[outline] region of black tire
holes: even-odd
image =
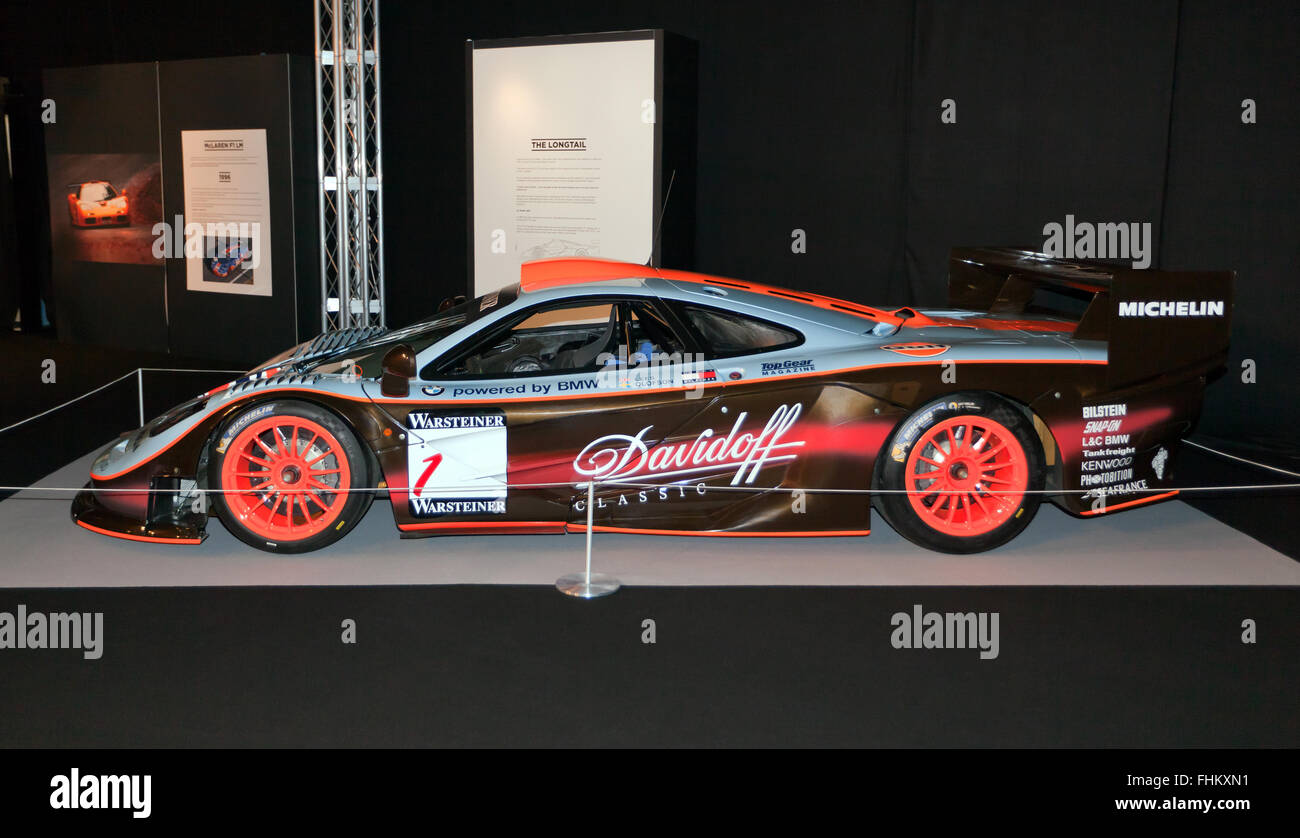
[[[963,392],[940,398],[920,407],[901,423],[880,454],[876,486],[887,491],[874,495],[874,506],[894,529],[910,541],[931,550],[957,554],[980,553],[1001,546],[1023,531],[1037,512],[1047,477],[1041,442],[1024,413],[1004,399],[987,393]],[[1018,502],[1003,504],[987,493],[972,492],[959,494],[925,496],[913,479],[913,497],[906,494],[910,478],[919,478],[924,468],[950,470],[954,479],[973,480],[963,462],[949,460],[950,466],[921,465],[921,456],[935,455],[935,445],[956,445],[952,436],[944,437],[940,426],[956,428],[957,437],[967,435],[976,441],[971,450],[979,452],[983,435],[1009,433],[1020,446],[1026,487]],[[965,502],[967,520],[974,514],[984,515],[989,530],[960,535],[958,525],[943,526],[942,509],[952,518]],[[935,512],[923,517],[912,501],[915,497]],[[1015,446],[1008,446],[1008,459],[1016,458]],[[928,436],[932,431],[940,435],[937,444]],[[997,514],[987,514],[986,507],[993,505]],[[961,429],[967,420],[971,423],[966,431]],[[1015,471],[1015,466],[997,466]],[[921,481],[932,487],[937,482]]]
[[[293,554],[313,551],[338,541],[361,520],[373,500],[373,493],[364,490],[375,485],[370,458],[349,426],[331,411],[314,404],[297,400],[276,400],[255,404],[232,416],[214,436],[207,458],[206,485],[215,491],[209,495],[211,508],[231,534],[250,545],[271,552]],[[348,476],[345,488],[341,471],[334,481],[334,488],[350,490],[334,493],[324,490],[309,493],[330,504],[328,522],[320,512],[315,522],[319,529],[313,532],[312,514],[319,503],[308,504],[309,494],[297,494],[303,512],[296,511],[291,499],[285,499],[290,521],[299,521],[308,534],[297,538],[274,533],[271,526],[251,526],[242,521],[234,506],[275,517],[281,507],[279,494],[272,509],[269,501],[254,503],[255,494],[249,492],[233,493],[239,485],[227,485],[227,460],[238,457],[251,429],[264,426],[272,419],[300,424],[304,430],[313,425],[327,432],[337,447],[323,435],[315,440],[300,439],[296,446],[289,446],[281,430],[274,427],[260,436],[274,445],[278,434],[284,451],[296,448],[294,455],[304,462],[326,450],[325,467],[335,467],[344,462]],[[269,485],[270,477],[259,477],[257,486]],[[245,468],[261,469],[266,467],[249,464]]]

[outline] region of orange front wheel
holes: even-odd
[[[251,545],[275,552],[297,553],[318,549],[341,538],[359,520],[371,501],[368,461],[355,435],[335,414],[306,402],[286,401],[256,405],[231,419],[217,438],[209,472],[214,478],[213,506],[230,532]]]

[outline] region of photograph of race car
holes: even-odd
[[[711,536],[850,536],[870,533],[873,510],[906,538],[929,549],[964,554],[996,548],[1023,531],[1044,499],[1079,517],[1101,515],[1173,497],[1179,442],[1197,421],[1205,385],[1225,365],[1233,294],[1232,272],[1155,272],[1058,259],[1015,249],[958,249],[949,256],[949,304],[942,308],[882,308],[726,278],[599,259],[555,259],[525,263],[517,284],[459,304],[412,326],[386,331],[376,327],[325,333],[124,435],[99,455],[71,510],[76,524],[106,535],[154,542],[200,543],[211,514],[252,547],[287,553],[319,549],[345,536],[377,497],[386,498],[402,535],[578,532],[591,512],[596,531]]]
[[[204,268],[214,279],[241,284],[252,284],[253,278],[249,262],[252,258],[252,244],[250,239],[242,239],[228,245],[219,237],[205,237],[205,249],[214,255],[204,259]]]
[[[69,185],[70,192],[66,195],[70,225],[77,227],[125,226],[130,224],[128,197],[125,191],[119,192],[109,181],[89,181]]]

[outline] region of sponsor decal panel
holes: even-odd
[[[508,429],[504,412],[497,410],[442,412],[416,410],[409,413],[406,422],[408,433],[407,457],[408,507],[413,517],[431,517],[447,515],[505,514],[507,494],[506,482]]]
[[[1080,445],[1082,458],[1079,482],[1080,487],[1091,489],[1083,498],[1133,494],[1149,488],[1145,479],[1135,479],[1134,457],[1136,448],[1130,444],[1133,434],[1124,424],[1130,419],[1130,406],[1126,403],[1083,405],[1081,412],[1083,421]]]

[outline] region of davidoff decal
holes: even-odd
[[[588,444],[573,461],[573,469],[579,475],[601,481],[629,480],[640,476],[661,478],[736,469],[730,485],[754,482],[760,470],[767,465],[794,460],[797,455],[791,450],[804,446],[803,440],[784,440],[798,419],[803,405],[779,405],[758,433],[747,430],[748,412],[741,412],[726,436],[718,436],[713,429],[706,429],[693,440],[674,443],[666,442],[650,447],[644,440],[655,426],[649,424],[634,435],[614,434],[601,437]]]

